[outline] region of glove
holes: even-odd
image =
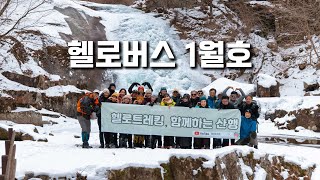
[[[149,85],[151,84],[149,82],[145,82],[141,84],[144,86]]]
[[[150,103],[149,106],[153,106],[154,104],[155,103]]]
[[[189,108],[191,109],[192,107],[190,104]]]
[[[132,83],[136,86],[139,86],[140,84],[136,82]]]

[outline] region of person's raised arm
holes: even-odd
[[[238,106],[243,100],[244,98],[245,100],[246,95],[242,89],[240,88],[236,88],[236,90],[239,90],[241,94],[242,95],[238,98],[237,103]]]
[[[228,86],[222,93],[223,96],[227,96],[227,92],[230,88],[234,88],[232,86]]]
[[[131,95],[133,87],[137,85],[141,85],[139,83],[135,82],[131,84],[128,90],[128,91]]]
[[[153,91],[151,84],[149,82],[145,82],[141,85],[146,86],[152,91]]]

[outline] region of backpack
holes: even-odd
[[[93,112],[94,108],[93,106],[94,102],[94,101],[92,97],[90,97],[90,93],[89,95],[86,95],[81,98],[78,102],[77,107],[77,111],[85,115],[89,115]]]

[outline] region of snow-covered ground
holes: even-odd
[[[20,142],[16,142],[17,146],[16,158],[18,159],[16,177],[23,178],[26,172],[33,172],[36,174],[48,174],[52,177],[65,176],[71,176],[78,172],[88,175],[88,179],[100,179],[105,177],[106,170],[111,169],[117,169],[130,166],[143,167],[160,167],[160,163],[168,161],[170,156],[173,155],[184,157],[190,156],[195,157],[203,157],[209,160],[204,166],[213,166],[215,157],[237,150],[245,154],[251,151],[255,151],[255,157],[262,157],[265,153],[284,156],[286,161],[295,163],[301,165],[302,168],[306,168],[315,164],[320,167],[320,157],[316,154],[320,154],[320,149],[316,148],[287,146],[259,143],[259,150],[255,150],[249,147],[235,146],[212,150],[206,150],[156,149],[99,149],[98,128],[96,120],[92,120],[92,132],[90,138],[90,144],[94,147],[91,149],[83,149],[77,146],[81,144],[81,139],[74,136],[80,136],[80,127],[78,121],[75,119],[63,117],[55,118],[43,116],[43,119],[47,121],[51,120],[59,124],[44,125],[44,127],[37,127],[40,134],[48,139],[48,142],[25,141]],[[315,180],[320,178],[320,169],[318,167],[311,178]],[[4,154],[4,141],[0,141],[0,154]],[[266,126],[263,122],[259,128],[263,130]],[[41,111],[49,114],[51,111],[43,110]],[[257,176],[257,179],[265,179],[261,177]]]
[[[121,5],[103,5],[77,1],[52,0],[44,5],[36,12],[27,18],[21,25],[37,21],[37,25],[30,28],[44,33],[51,44],[67,45],[59,35],[59,31],[71,35],[71,31],[65,20],[66,16],[55,10],[54,6],[61,8],[72,7],[79,10],[82,15],[101,17],[101,22],[105,27],[107,40],[126,41],[149,41],[150,53],[154,50],[159,41],[164,40],[170,44],[175,55],[178,68],[174,70],[132,69],[113,70],[112,74],[116,77],[115,81],[118,87],[127,87],[133,82],[150,81],[156,93],[163,85],[171,91],[174,87],[186,91],[197,89],[203,89],[206,94],[210,88],[216,88],[218,93],[228,86],[239,87],[247,93],[254,92],[254,85],[246,83],[246,78],[236,78],[237,82],[221,78],[210,84],[210,79],[201,73],[211,73],[217,78],[225,76],[221,71],[191,69],[189,66],[188,55],[185,54],[184,41],[180,39],[175,29],[170,26],[167,20],[155,17],[155,13],[148,13],[129,7]],[[235,149],[246,152],[253,149],[246,147],[230,147],[214,150],[182,150],[174,149],[170,150],[160,149],[98,149],[99,144],[97,123],[93,119],[90,143],[95,148],[87,150],[76,146],[76,144],[81,144],[81,139],[73,137],[80,134],[80,127],[76,119],[62,117],[56,118],[43,116],[46,121],[55,121],[59,123],[38,128],[39,136],[33,132],[34,126],[30,125],[17,125],[13,123],[1,121],[1,126],[6,128],[10,125],[17,129],[25,130],[33,135],[47,138],[49,142],[38,142],[30,141],[16,142],[18,163],[17,172],[17,177],[22,178],[27,171],[32,171],[38,174],[69,175],[85,171],[90,179],[100,179],[105,177],[105,171],[110,168],[119,168],[129,166],[159,167],[159,162],[166,162],[172,153],[184,156],[188,155],[205,157],[211,160],[218,155],[226,153]],[[289,111],[305,108],[315,107],[320,101],[319,97],[303,97],[303,80],[320,82],[320,71],[310,67],[300,71],[296,65],[305,62],[305,55],[309,53],[306,49],[309,44],[302,45],[286,49],[280,48],[278,52],[272,52],[267,46],[269,40],[254,34],[250,34],[247,41],[260,50],[259,55],[252,60],[256,67],[263,66],[259,72],[273,77],[264,83],[274,84],[275,77],[280,83],[281,96],[288,96],[279,98],[256,98],[261,107],[261,114],[278,109],[283,109]],[[304,167],[313,163],[318,166],[312,178],[315,180],[320,179],[320,149],[307,147],[260,143],[259,150],[254,150],[258,154],[270,153],[277,155],[284,155],[287,160],[296,162]],[[21,74],[25,71],[31,70],[33,76],[41,74],[47,75],[53,80],[59,80],[60,76],[50,74],[40,67],[33,59],[29,59],[24,63],[19,63],[11,53],[8,44],[0,47],[0,72],[9,71]],[[289,137],[305,139],[320,139],[320,134],[309,130],[302,129],[298,132],[291,130],[279,130],[271,121],[265,120],[263,116],[259,119],[259,136],[268,137]],[[0,90],[24,90],[45,93],[49,96],[59,96],[69,92],[83,92],[73,86],[57,86],[44,90],[29,87],[9,80],[0,74]],[[23,42],[26,47],[36,50],[42,47],[41,40],[28,39]],[[185,11],[177,9],[181,13],[185,13],[195,18],[204,18],[206,15],[196,9]],[[293,64],[281,60],[287,56],[297,56]],[[288,68],[288,79],[276,74]],[[21,3],[20,11],[13,14],[15,18],[27,7]],[[315,47],[320,48],[320,37],[314,37]],[[60,114],[42,109],[39,113],[59,115]],[[220,3],[218,7],[225,13],[231,13]],[[4,142],[0,141],[0,154],[4,154]],[[230,28],[237,28],[231,25],[223,27],[226,32]],[[219,16],[223,13],[218,10],[214,12],[215,16]],[[267,59],[270,63],[261,64],[263,59]],[[28,109],[19,108],[15,111],[24,111]],[[96,10],[91,9],[84,6],[94,6]],[[26,4],[35,1],[25,0]],[[292,117],[286,117],[283,121],[290,119]],[[263,3],[268,7],[271,3]],[[264,171],[259,171],[262,177]],[[257,0],[251,4],[258,4]],[[161,60],[166,62],[166,57]],[[34,40],[38,43],[30,43]],[[213,162],[209,160],[208,165]],[[240,24],[239,19],[235,20]],[[315,55],[311,55],[313,60]]]

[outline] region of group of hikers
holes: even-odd
[[[205,97],[203,90],[194,90],[189,94],[180,94],[178,89],[173,89],[172,94],[169,94],[166,87],[162,87],[157,95],[155,96],[151,85],[147,81],[141,84],[134,82],[127,90],[123,88],[116,92],[116,85],[112,83],[105,89],[101,93],[98,89],[87,93],[77,102],[77,118],[80,124],[82,131],[83,148],[92,148],[89,143],[91,128],[91,123],[90,119],[93,113],[97,115],[99,130],[100,148],[134,148],[138,147],[159,148],[167,148],[196,149],[203,149],[218,148],[233,145],[249,145],[257,149],[257,120],[259,116],[259,107],[251,95],[246,95],[241,88],[234,88],[230,86],[226,88],[223,92],[217,95],[217,91],[213,88],[209,90],[209,96]],[[171,136],[145,135],[120,134],[113,132],[101,132],[101,106],[102,102],[143,105],[156,106],[176,106],[192,108],[227,109],[239,109],[241,113],[240,139],[235,143],[235,139],[222,139],[213,138],[210,143],[210,138],[175,137]],[[231,89],[233,89],[229,97],[226,92]]]

